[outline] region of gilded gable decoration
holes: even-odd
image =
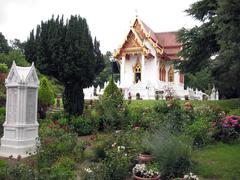
[[[171,65],[168,72],[168,81],[170,82],[174,82],[174,69],[173,65]]]

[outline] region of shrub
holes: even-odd
[[[7,164],[4,160],[0,160],[0,179],[6,179],[7,173]]]
[[[103,162],[107,169],[107,176],[110,177],[112,178],[110,179],[119,180],[126,179],[131,166],[130,159],[127,153],[126,148],[125,146],[117,146],[107,151],[107,156],[103,161]]]
[[[136,109],[136,111],[132,111],[137,114],[135,114],[131,113],[129,118],[128,118],[131,125],[131,127],[140,127],[146,130],[151,130],[156,128],[161,125],[160,120],[161,122],[159,115],[154,111],[150,108],[146,107],[147,108],[140,109]]]
[[[50,167],[57,162],[58,158],[62,156],[66,156],[74,158],[78,160],[81,156],[83,152],[84,146],[78,139],[76,134],[66,132],[65,128],[60,128],[59,124],[57,122],[56,124],[52,123],[45,126],[41,126],[40,131],[41,142],[41,146],[38,148],[38,152],[36,156],[37,164],[38,169],[41,169],[45,167]]]
[[[6,102],[6,95],[1,89],[0,91],[0,107],[5,106]]]
[[[189,123],[187,122],[192,120],[188,118],[191,118],[186,111],[182,108],[179,100],[177,100],[173,99],[175,100],[170,100],[163,103],[159,103],[154,106],[154,109],[156,113],[158,113],[161,125],[167,128],[173,132],[175,133],[179,133],[183,131],[183,128],[186,123]]]
[[[40,81],[40,85],[38,93],[38,106],[40,118],[42,118],[42,119],[46,117],[46,113],[47,109],[50,105],[53,105],[55,100],[54,99],[54,94],[50,84],[49,83],[46,77],[42,77]]]
[[[112,105],[116,106],[121,105],[123,104],[123,100],[122,93],[118,87],[117,87],[112,78],[112,76],[109,80],[109,82],[105,89],[104,90],[103,99],[106,98],[112,97],[111,98],[115,100],[113,102],[115,103]]]
[[[92,167],[88,168],[85,168],[84,172],[82,172],[81,177],[81,179],[86,180],[112,180],[112,179],[108,173],[108,169],[106,165],[101,162],[97,164]]]
[[[231,116],[226,116],[223,120],[222,122],[218,122],[218,124],[216,126],[217,131],[216,129],[214,136],[217,140],[222,140],[224,142],[230,142],[239,138],[240,136],[240,116],[237,116],[233,115]]]
[[[3,108],[0,108],[0,136],[4,135],[3,134],[3,124],[5,121],[5,108],[1,107]]]
[[[105,88],[103,96],[102,96],[97,104],[97,105],[96,109],[100,116],[100,128],[104,130],[111,131],[117,129],[119,129],[123,127],[125,123],[125,115],[126,107],[124,107],[123,102],[123,96],[121,92],[114,83],[112,79],[110,79],[108,86]]]
[[[106,158],[102,161],[96,165],[95,165],[85,172],[83,173],[82,178],[88,180],[113,180],[111,179],[118,180],[122,180],[127,178],[128,177],[131,166],[130,160],[124,149],[126,147],[122,146],[120,149],[117,146],[110,149],[109,148]]]
[[[59,120],[62,118],[65,118],[66,117],[63,111],[61,111],[57,112],[51,113],[49,117],[52,121]]]
[[[0,63],[0,73],[7,73],[8,72],[8,68],[6,64],[4,63]]]
[[[97,159],[95,160],[104,160],[102,159],[106,158],[106,154],[105,149],[107,145],[109,142],[105,141],[100,141],[96,142],[96,143],[94,147],[94,154],[95,154]]]
[[[78,116],[80,117],[76,117],[72,119],[71,124],[72,125],[75,132],[80,136],[87,135],[91,134],[94,128],[94,122],[90,121],[92,120],[88,118],[86,118],[83,116]]]
[[[159,163],[161,176],[164,179],[168,179],[174,177],[181,177],[190,170],[191,166],[191,159],[190,146],[183,141],[163,129],[161,129],[153,134],[152,138],[151,147],[153,151],[153,155],[156,157],[156,161]]]
[[[94,161],[92,162],[97,161],[98,161],[98,158],[96,154],[95,150],[91,149],[87,149],[83,152],[83,156],[85,160],[86,159],[90,161]]]
[[[60,157],[57,162],[50,167],[45,167],[41,169],[39,176],[40,176],[39,179],[53,179],[66,180],[64,179],[72,180],[76,179],[76,175],[75,171],[76,167],[75,166],[75,162],[71,159],[67,157]]]
[[[16,165],[8,170],[8,175],[7,179],[16,180],[21,180],[32,179],[36,179],[36,173],[33,168],[28,166],[24,164],[18,164]]]
[[[208,134],[210,126],[210,122],[201,117],[199,118],[197,118],[191,125],[187,126],[186,126],[185,130],[185,134],[191,136],[189,137],[193,138],[193,146],[197,147],[201,147],[207,144],[210,140],[210,135]]]

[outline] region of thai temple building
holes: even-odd
[[[197,89],[194,90],[191,88],[184,89],[184,74],[174,67],[174,62],[184,60],[176,54],[181,50],[182,46],[177,40],[176,36],[177,32],[162,32],[156,33],[150,28],[137,16],[131,25],[125,39],[118,49],[114,53],[114,57],[120,67],[120,82],[117,82],[118,87],[122,89],[125,99],[131,98],[132,99],[165,99],[169,97],[176,97],[184,100],[185,98],[202,100],[204,95],[209,99],[208,95]],[[97,94],[101,95],[103,93],[103,89],[97,88],[94,93],[94,87],[89,87],[84,90],[85,95],[85,99],[95,99],[94,94]]]
[[[136,95],[141,97],[143,99],[155,99],[157,96],[161,98],[166,98],[166,96],[176,96],[182,99],[186,96],[190,95],[188,90],[184,90],[184,75],[174,67],[174,62],[183,60],[176,55],[182,48],[181,44],[177,42],[176,35],[177,32],[162,32],[156,33],[150,28],[137,16],[130,28],[125,40],[120,47],[115,53],[114,57],[120,65],[120,85],[126,97],[131,95],[135,100]],[[199,97],[191,97],[194,98],[201,99],[200,95]]]

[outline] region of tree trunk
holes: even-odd
[[[64,109],[66,113],[67,113],[70,115],[77,115],[77,116],[82,114],[83,113],[84,101],[84,96],[83,89],[81,85],[77,83],[71,83],[73,84],[69,84],[65,85],[65,88],[63,98]]]

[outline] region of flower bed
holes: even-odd
[[[134,168],[133,169],[133,178],[136,179],[143,179],[141,180],[147,179],[156,180],[160,179],[160,174],[157,169],[158,168],[152,167],[147,167],[146,164],[136,164]]]

